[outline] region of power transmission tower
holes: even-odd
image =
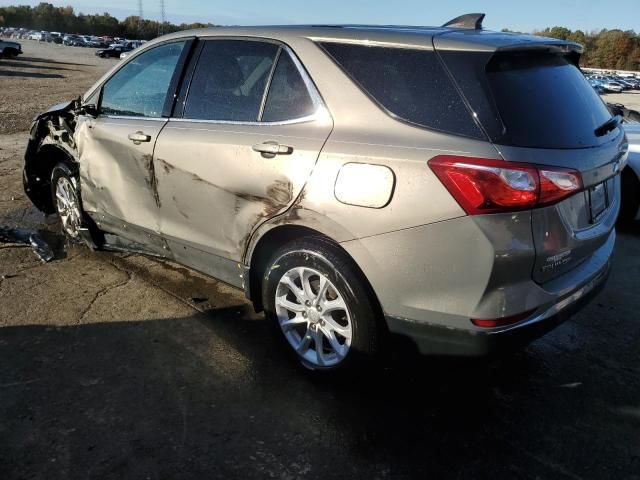
[[[143,27],[142,29],[143,13],[143,2],[142,0],[138,0],[138,30],[140,38],[142,38],[142,33]]]
[[[165,2],[164,0],[160,0],[160,6],[161,22],[159,28],[159,35],[163,35],[164,31],[165,17]]]

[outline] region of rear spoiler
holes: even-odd
[[[584,47],[578,43],[553,41],[547,42],[542,42],[522,43],[502,46],[496,49],[495,53],[526,52],[536,53],[535,52],[556,54],[567,57],[571,62],[577,66],[579,66],[579,61],[581,56],[584,51]]]

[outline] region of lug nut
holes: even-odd
[[[320,305],[316,305],[318,306],[316,307],[318,312],[321,312],[322,311],[322,307]]]
[[[302,312],[302,314],[303,318],[307,318],[308,315],[307,312]]]
[[[311,303],[308,299],[307,301],[306,299],[305,304],[307,307],[311,305]]]

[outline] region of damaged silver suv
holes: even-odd
[[[274,322],[291,351],[309,368],[330,370],[344,367],[376,353],[388,337],[405,338],[421,353],[443,355],[481,355],[503,346],[522,344],[546,332],[585,303],[603,284],[609,271],[620,199],[620,171],[628,158],[625,134],[578,69],[581,46],[565,41],[481,30],[482,15],[467,15],[439,27],[300,26],[257,28],[215,28],[171,34],[147,43],[102,78],[80,100],[48,110],[35,121],[25,159],[24,185],[33,203],[45,213],[59,213],[65,233],[97,247],[112,244],[170,259],[243,289],[250,300]]]

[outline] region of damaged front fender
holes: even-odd
[[[55,209],[51,196],[51,172],[57,163],[65,161],[72,169],[77,165],[78,159],[77,147],[74,138],[78,115],[82,112],[82,105],[79,98],[73,101],[64,103],[53,106],[35,118],[31,127],[29,140],[25,154],[25,160],[23,172],[23,181],[25,193],[37,208],[47,214],[54,213]]]

